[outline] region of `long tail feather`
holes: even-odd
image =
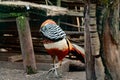
[[[83,48],[75,44],[72,44],[73,48],[72,47],[71,53],[75,56],[77,56],[75,57],[84,63],[85,63],[85,52]]]
[[[77,56],[75,57],[81,61],[81,62],[85,63],[85,52],[83,48],[75,44],[71,44],[69,40],[67,38],[67,42],[69,47],[70,54],[71,53],[75,56]]]

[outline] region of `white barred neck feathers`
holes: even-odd
[[[66,36],[65,32],[60,28],[62,27],[60,27],[56,24],[46,23],[46,24],[42,26],[40,30],[44,36],[48,38],[49,39],[53,40],[57,40],[65,38]]]

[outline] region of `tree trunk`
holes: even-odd
[[[110,73],[113,80],[120,80],[120,53],[119,49],[120,49],[118,44],[114,43],[113,38],[111,36],[110,30],[110,26],[108,25],[108,21],[107,19],[105,29],[103,35],[104,33],[103,38],[103,42],[104,56],[106,66]]]
[[[100,41],[100,51],[102,59],[105,69],[106,79],[109,80],[120,80],[120,42],[119,38],[120,38],[119,34],[120,36],[119,31],[120,33],[119,28],[119,3],[118,1],[120,0],[116,0],[112,1],[110,4],[110,2],[106,3],[109,5],[100,4],[97,11],[97,20],[98,30]]]

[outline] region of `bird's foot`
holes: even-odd
[[[62,74],[58,73],[58,68],[60,67],[56,64],[55,63],[54,67],[49,70],[46,75],[49,77],[51,75],[53,77],[58,78],[62,78]]]

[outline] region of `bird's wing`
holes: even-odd
[[[67,36],[66,35],[65,33],[58,25],[54,24],[48,24],[46,25],[40,29],[43,35],[48,38],[52,40],[53,40],[61,39]]]

